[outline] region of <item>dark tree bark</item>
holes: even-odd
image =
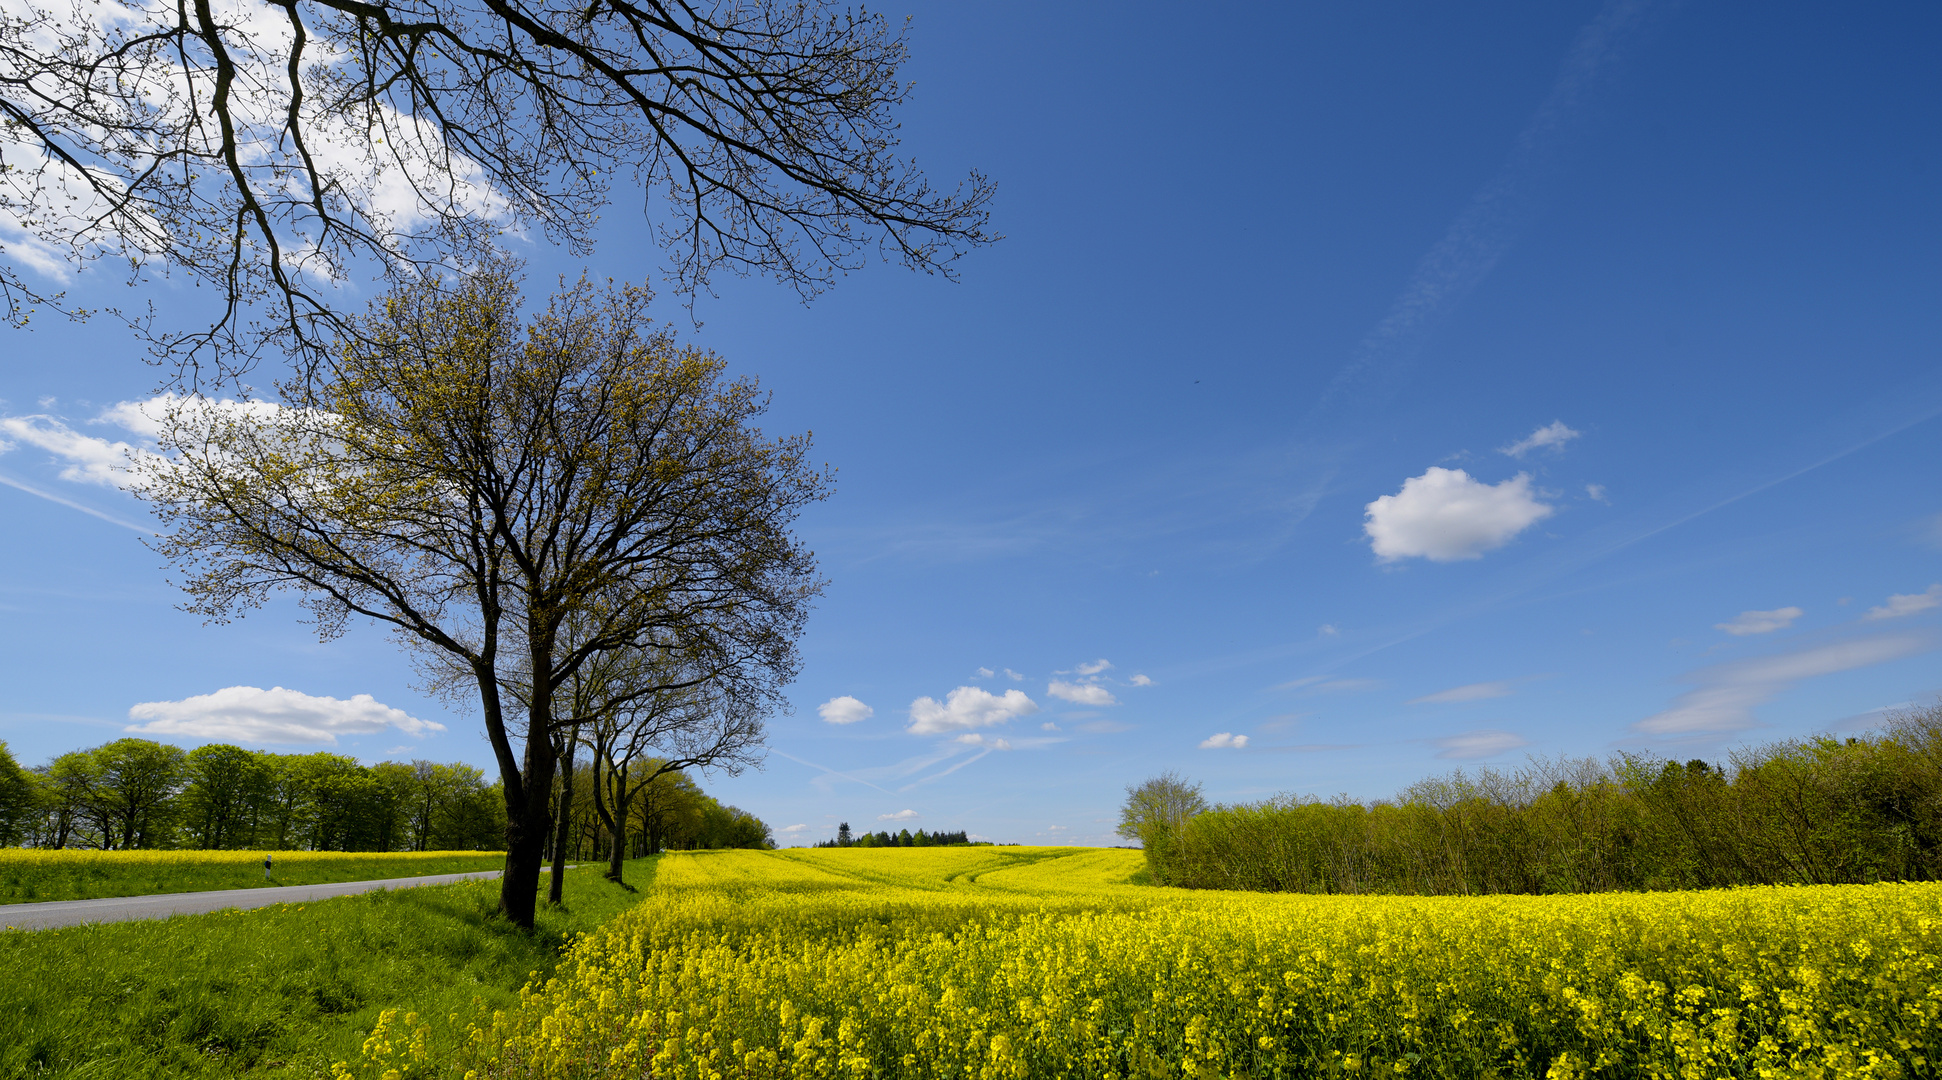
[[[579,724],[575,723],[566,732],[559,755],[561,782],[559,805],[556,815],[556,830],[554,839],[550,881],[548,889],[548,902],[555,905],[563,903],[563,882],[566,865],[574,792],[574,760],[579,734]]]

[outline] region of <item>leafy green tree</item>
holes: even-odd
[[[188,752],[186,763],[187,786],[181,792],[179,820],[188,839],[197,847],[205,849],[241,848],[251,846],[255,840],[254,827],[270,790],[273,767],[264,755],[228,744],[208,744]]]
[[[49,846],[56,848],[77,847],[101,847],[107,830],[94,818],[94,787],[99,771],[92,753],[85,751],[70,751],[35,769],[41,778],[43,796],[49,817]]]
[[[45,811],[37,776],[19,766],[4,740],[0,740],[0,847],[14,846],[32,831]]]
[[[170,838],[172,801],[186,775],[186,753],[178,747],[138,738],[125,738],[108,743],[91,752],[97,771],[91,798],[104,826],[104,847],[131,849],[159,846]]]
[[[1165,884],[1169,849],[1189,819],[1208,808],[1199,784],[1189,783],[1172,770],[1141,784],[1129,786],[1117,831],[1120,836],[1140,840],[1155,879]]]

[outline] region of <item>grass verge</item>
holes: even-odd
[[[425,852],[391,853],[273,852],[272,873],[266,880],[262,864],[265,852],[227,851],[93,851],[21,849],[0,849],[0,904],[9,904],[372,880],[502,869],[505,857],[501,852]]]
[[[496,916],[497,881],[383,891],[297,905],[54,930],[0,932],[0,1076],[63,1078],[327,1077],[332,1061],[356,1059],[381,1010],[395,1007],[433,1016],[472,1012],[475,997],[491,1007],[510,1007],[531,973],[550,974],[567,942],[635,903],[654,879],[656,858],[628,863],[628,889],[606,882],[595,865],[567,872],[564,908],[542,908],[536,934],[525,934]]]

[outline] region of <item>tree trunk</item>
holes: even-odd
[[[579,725],[575,724],[569,731],[561,761],[561,790],[553,846],[553,856],[547,902],[557,905],[562,903],[564,874],[572,815],[574,772],[573,768]]]
[[[505,785],[508,847],[499,910],[517,926],[530,931],[534,926],[540,877],[545,861],[544,845],[552,826],[551,793],[556,763],[550,731],[553,689],[545,674],[551,671],[552,657],[549,647],[535,646],[530,670],[534,673],[526,726],[523,775],[512,777],[519,783]]]
[[[625,838],[628,803],[627,777],[628,769],[625,762],[615,772],[617,783],[613,791],[612,838],[609,865],[606,877],[617,884],[623,883],[623,872],[622,865],[625,852]]]

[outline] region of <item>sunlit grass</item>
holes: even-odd
[[[541,907],[537,934],[525,934],[496,916],[497,881],[385,891],[309,903],[168,919],[0,934],[0,1077],[131,1078],[250,1076],[327,1077],[332,1061],[354,1060],[383,1008],[400,1007],[429,1015],[472,1014],[476,1000],[491,1009],[512,1007],[531,972],[551,973],[564,943],[635,902],[642,895],[610,884],[591,866],[568,872],[565,910]],[[652,882],[655,859],[630,862],[626,873],[635,886]]]

